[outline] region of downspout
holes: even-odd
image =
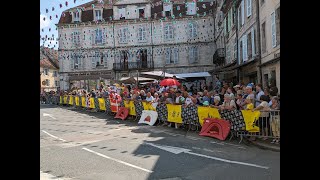
[[[113,32],[113,48],[112,48],[114,53],[113,54],[113,58],[115,66],[116,65],[115,56],[116,52],[115,54],[115,31],[114,24],[116,23],[112,22]],[[116,69],[114,69],[114,76],[113,80],[117,79],[116,78]]]
[[[259,5],[259,1],[256,1],[256,15],[257,31],[257,37],[258,43],[254,43],[258,45],[256,49],[257,49],[258,57],[258,67],[259,67],[258,69],[259,73],[258,71],[260,78],[259,76],[258,83],[262,83],[262,79],[261,62],[261,49],[260,32],[260,22]]]

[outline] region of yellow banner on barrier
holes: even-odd
[[[168,122],[182,123],[181,110],[181,105],[177,105],[167,104],[168,116]]]
[[[75,98],[75,102],[76,106],[77,106],[81,105],[79,103],[79,97],[77,95]]]
[[[69,104],[72,105],[73,105],[73,99],[74,97],[73,96],[69,96]]]
[[[98,98],[99,105],[99,109],[102,110],[106,110],[105,101],[105,99],[103,98]]]
[[[86,107],[86,98],[85,97],[81,97],[82,107]]]
[[[129,108],[129,115],[136,116],[135,108],[134,101],[128,101],[124,100],[124,104],[126,108]]]
[[[219,112],[217,108],[208,107],[204,107],[198,106],[198,112],[199,122],[202,127],[205,118],[216,118],[221,119]]]
[[[95,108],[95,105],[94,98],[91,97],[90,100],[90,108]]]
[[[153,107],[151,103],[147,102],[142,102],[144,109],[145,110],[149,110],[156,111],[156,108]]]
[[[252,113],[252,110],[241,110],[246,126],[246,130],[249,132],[258,132],[260,131],[259,127],[255,125],[255,121],[257,121],[260,115],[260,111],[253,111]]]
[[[63,99],[61,95],[60,97],[60,104],[64,103],[63,102]]]
[[[63,104],[67,104],[67,96],[64,96],[63,100]]]

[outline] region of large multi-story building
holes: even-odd
[[[44,47],[40,47],[40,91],[47,91],[45,92],[53,91],[57,91],[59,88],[59,73],[58,75],[59,70],[58,53],[56,50]]]
[[[212,60],[215,47],[214,40],[214,20],[212,15],[215,3],[211,2],[199,2],[180,0],[165,1],[157,0],[128,0],[108,1],[93,1],[64,11],[58,23],[59,45],[60,72],[62,79],[61,85],[63,89],[68,89],[73,85],[80,87],[94,88],[100,80],[105,80],[107,84],[111,80],[118,80],[122,77],[136,76],[137,72],[157,70],[165,70],[166,72],[175,74],[184,73],[206,72],[214,68]]]
[[[260,0],[260,23],[261,55],[261,65],[260,65],[262,72],[262,82],[265,87],[273,83],[276,85],[280,94],[280,0]]]

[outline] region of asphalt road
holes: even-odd
[[[238,141],[222,141],[212,138],[199,136],[195,133],[167,127],[157,126],[139,125],[132,120],[120,121],[101,112],[90,112],[64,107],[49,105],[41,105],[40,110],[40,173],[43,180],[57,178],[66,179],[97,180],[130,179],[134,180],[153,179],[180,180],[180,179],[213,180],[280,180],[280,153],[261,149],[243,144],[238,144]],[[43,173],[52,177],[46,179]]]

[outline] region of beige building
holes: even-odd
[[[260,0],[260,17],[261,51],[261,61],[262,81],[265,88],[268,85],[273,82],[275,83],[280,93],[280,0]]]
[[[41,91],[45,91],[47,92],[52,91],[56,91],[59,87],[59,77],[58,73],[59,71],[58,54],[56,50],[50,49],[45,47],[41,47],[40,50],[40,77]]]
[[[213,69],[214,65],[212,59],[215,48],[214,37],[214,31],[213,8],[215,4],[211,2],[199,2],[195,3],[191,0],[186,3],[183,1],[174,1],[166,3],[161,0],[123,0],[121,1],[114,1],[111,5],[108,0],[103,3],[99,1],[90,2],[68,10],[64,12],[58,24],[59,44],[60,73],[63,80],[62,85],[63,89],[68,89],[73,85],[84,87],[94,88],[101,79],[107,82],[125,77],[136,76],[137,72],[164,70],[167,72],[176,74],[206,72]]]

